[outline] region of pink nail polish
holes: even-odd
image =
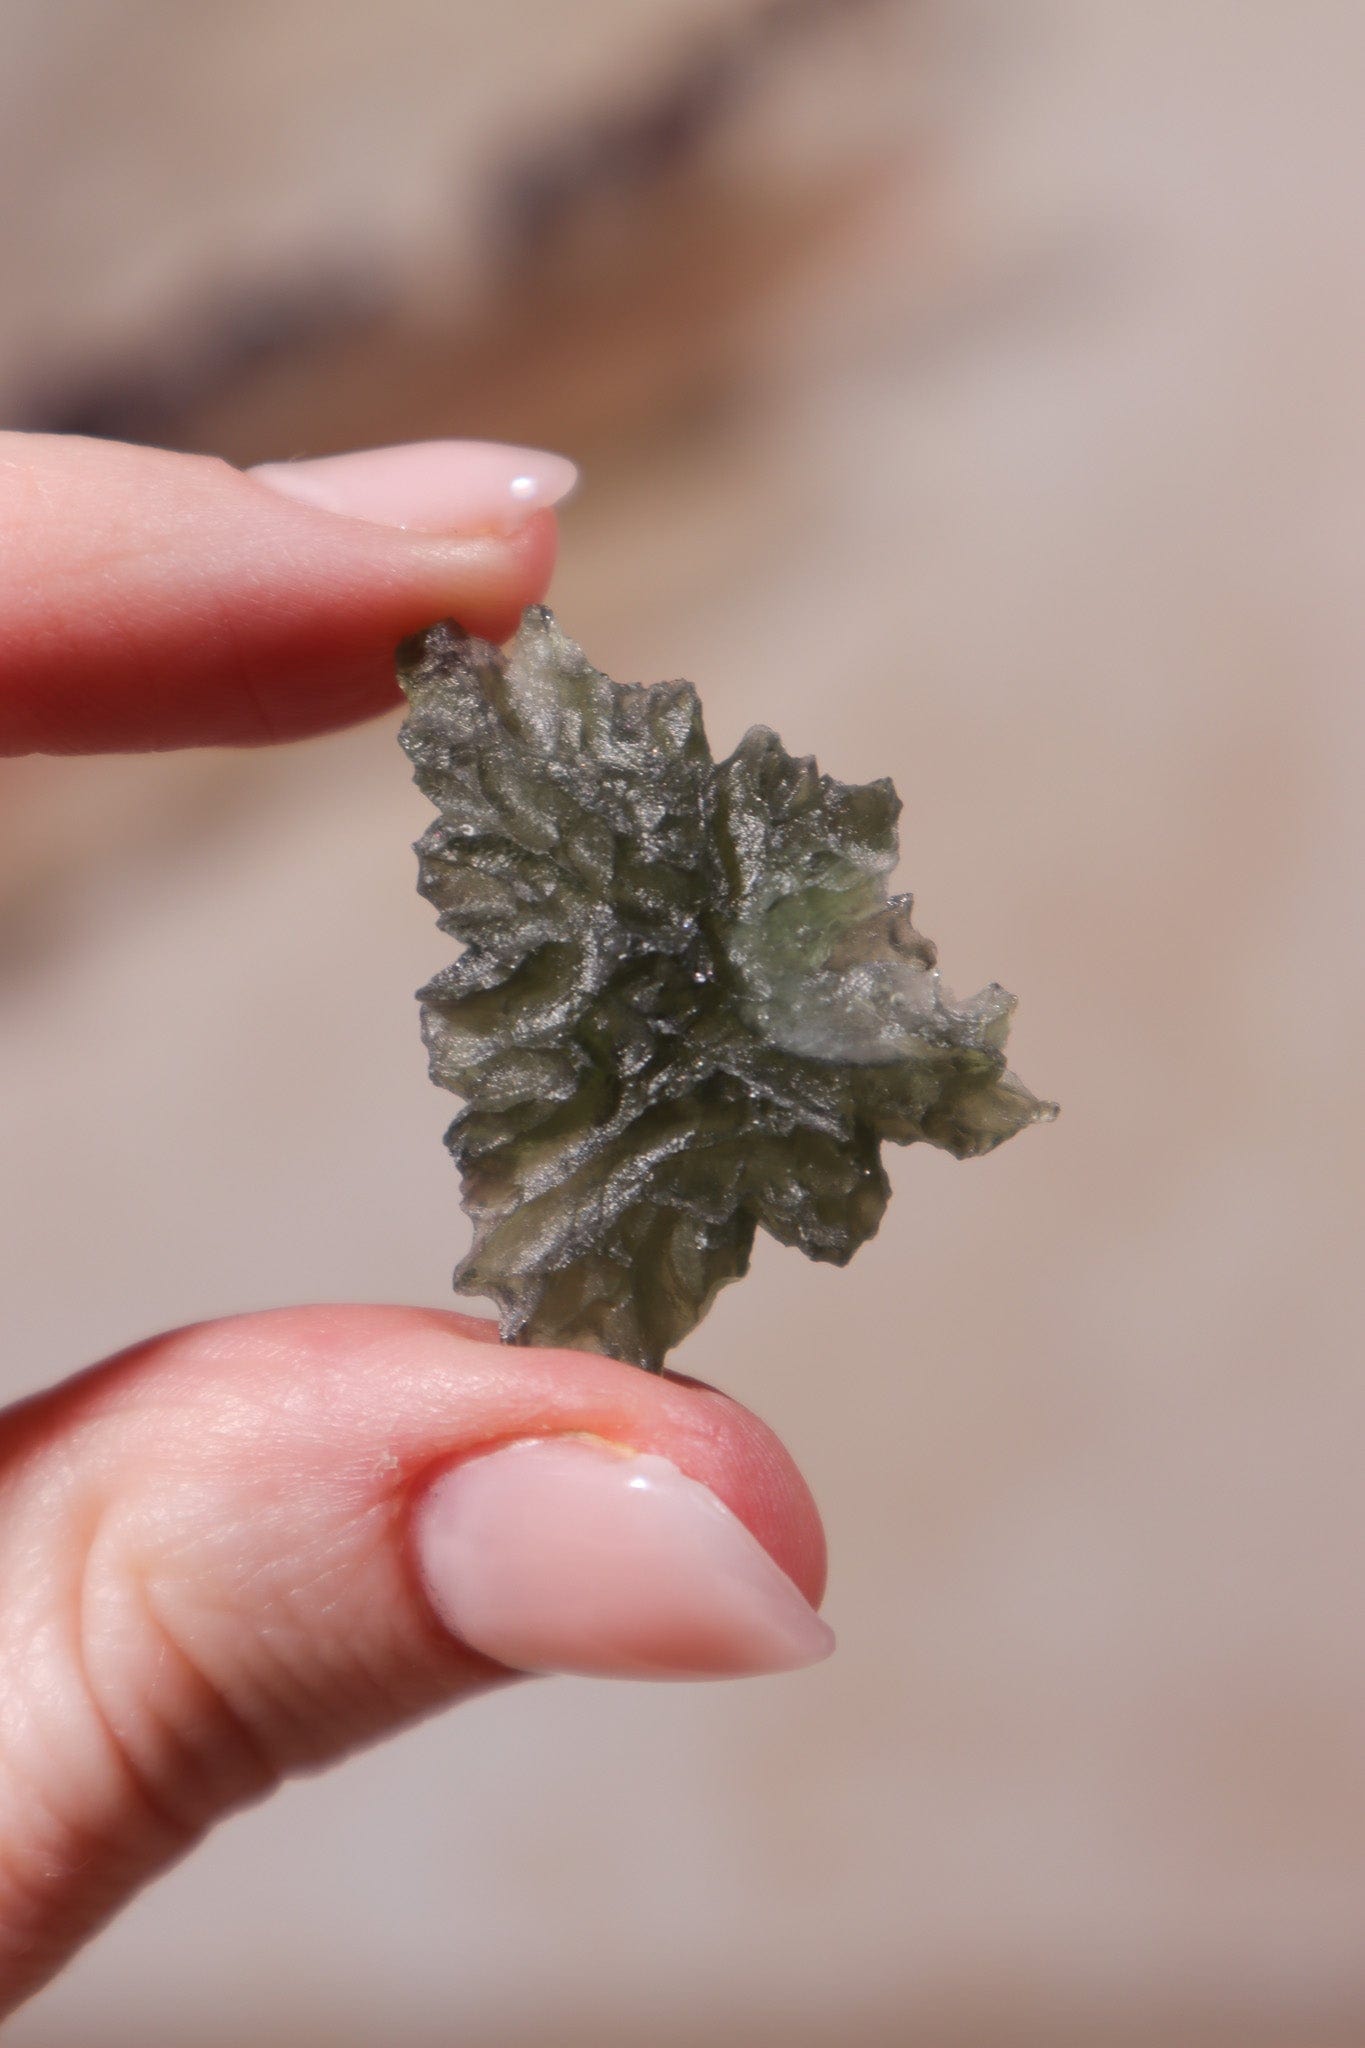
[[[470,1459],[438,1479],[418,1507],[415,1529],[418,1562],[433,1607],[452,1632],[475,1650],[517,1670],[662,1679],[721,1677],[796,1669],[829,1655],[834,1635],[744,1525],[715,1495],[658,1455],[637,1454],[581,1438],[561,1437],[515,1443]]]
[[[562,502],[577,482],[577,467],[565,457],[545,451],[477,441],[429,441],[354,452],[304,461],[259,465],[247,473],[270,488],[326,511],[406,530],[447,535],[513,531],[534,513]]]

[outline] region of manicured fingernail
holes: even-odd
[[[740,1520],[710,1491],[658,1455],[632,1453],[582,1438],[560,1437],[515,1443],[470,1459],[437,1480],[418,1508],[415,1531],[419,1565],[434,1610],[460,1640],[502,1664],[521,1670],[662,1679],[705,1678],[786,1671],[818,1661],[834,1648],[833,1634]]]
[[[391,527],[445,535],[511,532],[536,512],[560,503],[576,485],[578,470],[566,457],[544,451],[485,442],[442,440],[366,450],[315,459],[259,465],[249,472],[259,482],[318,508]]]

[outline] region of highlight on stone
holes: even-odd
[[[1014,998],[995,985],[959,1003],[940,981],[934,947],[913,928],[909,895],[887,896],[901,804],[889,780],[845,786],[755,726],[726,761],[713,761],[692,684],[619,685],[593,667],[540,606],[504,651],[445,621],[402,644],[398,676],[411,706],[400,740],[437,815],[418,843],[419,887],[463,952],[419,992],[432,1078],[466,1100],[447,1135],[475,1236],[453,1284],[497,1303],[505,1341],[599,1351],[654,1370],[705,1314],[720,1287],[745,1273],[758,1227],[812,1257],[842,1265],[877,1230],[889,1196],[880,1144],[923,1141],[968,1158],[1057,1113],[1008,1071],[1004,1049]]]

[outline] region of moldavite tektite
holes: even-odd
[[[814,1258],[841,1264],[877,1229],[889,1195],[880,1143],[923,1140],[966,1158],[1055,1113],[1007,1071],[1003,1051],[1013,999],[996,985],[960,1004],[940,984],[933,947],[913,929],[910,896],[887,896],[885,878],[896,863],[899,801],[889,780],[842,786],[756,726],[724,763],[713,762],[693,685],[620,686],[592,667],[544,608],[531,609],[505,653],[446,622],[403,643],[398,671],[411,708],[400,739],[438,815],[418,843],[420,889],[465,951],[419,993],[433,1079],[468,1102],[447,1134],[476,1234],[454,1286],[498,1303],[504,1340],[597,1350],[654,1369],[706,1312],[720,1286],[746,1272],[757,1226]]]

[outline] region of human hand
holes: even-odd
[[[833,1638],[812,1610],[823,1589],[823,1536],[804,1481],[763,1424],[714,1390],[581,1353],[503,1349],[491,1324],[434,1310],[333,1305],[248,1314],[155,1338],[0,1416],[0,2012],[41,1983],[128,1897],[232,1809],[421,1715],[530,1670],[671,1678],[789,1669],[826,1655]],[[73,439],[0,434],[0,753],[92,751],[283,740],[345,724],[396,702],[391,646],[442,614],[499,639],[547,586],[556,541],[552,505],[573,480],[561,458],[450,443],[241,474],[216,461]]]

